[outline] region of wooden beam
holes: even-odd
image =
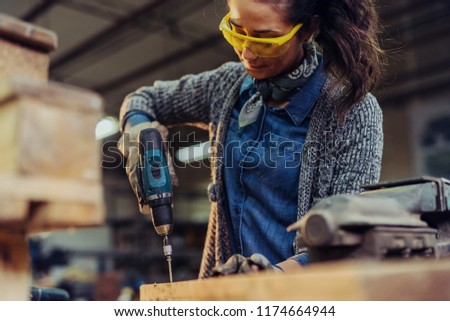
[[[39,232],[72,227],[83,227],[98,226],[104,223],[104,214],[103,187],[99,182],[92,182],[79,180],[45,177],[36,177],[32,176],[0,174],[0,226],[7,227],[13,231]]]
[[[337,301],[348,300],[352,301],[369,300],[450,300],[450,259],[439,261],[430,260],[389,262],[359,261],[315,264],[294,273],[278,274],[271,272],[240,275],[204,280],[177,282],[170,284],[151,284],[141,286],[140,297],[141,301],[166,300],[214,300],[293,301],[301,300],[310,301]]]
[[[56,49],[58,45],[57,42],[58,41],[56,33],[50,30],[26,22],[11,16],[1,13],[0,14],[0,37],[5,37],[15,42],[21,43],[25,46],[38,49],[48,53]]]

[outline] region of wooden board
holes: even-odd
[[[0,174],[0,227],[7,228],[14,231],[39,232],[63,228],[97,226],[104,223],[104,211],[103,188],[100,182],[85,182],[78,180],[73,180],[44,177],[40,177]]]
[[[29,255],[27,243],[23,233],[13,233],[0,229],[0,281],[1,287],[0,296],[0,300],[29,300],[29,294],[31,281],[30,270]]]
[[[49,61],[49,53],[57,48],[57,37],[54,32],[7,15],[0,13],[0,78],[9,75],[17,74],[29,77],[43,81],[47,81],[48,77]]]
[[[140,286],[140,297],[141,301],[164,300],[219,300],[290,301],[321,301],[328,300],[332,301],[389,300],[450,300],[450,260],[434,261],[412,261],[390,262],[360,261],[316,264],[293,273],[277,274],[270,272],[182,282],[177,282],[170,284],[152,284]]]
[[[34,98],[48,105],[54,106],[56,108],[62,108],[77,111],[83,113],[97,113],[102,112],[103,104],[103,100],[100,95],[90,90],[70,85],[52,81],[44,83],[18,75],[0,78],[0,104],[6,101],[19,97],[27,97]]]

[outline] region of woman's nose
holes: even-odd
[[[243,51],[242,52],[242,58],[249,61],[256,59],[257,57],[250,49],[249,47],[244,47]]]

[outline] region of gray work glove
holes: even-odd
[[[139,202],[139,209],[142,214],[149,214],[149,206],[144,204],[144,194],[142,188],[141,174],[139,164],[139,157],[137,141],[141,130],[149,128],[154,128],[158,130],[161,135],[163,142],[167,142],[168,134],[168,129],[156,121],[151,122],[144,122],[132,127],[126,132],[122,136],[119,140],[118,144],[118,148],[126,160],[126,172],[131,186]],[[174,170],[171,157],[166,146],[167,159],[172,185],[177,186],[178,184],[178,179]]]
[[[230,257],[227,262],[218,266],[213,269],[213,277],[230,275],[235,274],[249,273],[261,271],[263,270],[268,271],[281,272],[281,270],[273,266],[267,258],[261,254],[256,253],[247,258],[239,254],[235,254]]]

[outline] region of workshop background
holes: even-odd
[[[96,136],[102,142],[104,198],[106,213],[105,225],[99,227],[73,229],[30,236],[29,241],[32,257],[33,281],[36,286],[47,286],[67,289],[73,300],[98,300],[135,299],[140,284],[168,282],[167,265],[163,256],[160,239],[156,234],[149,220],[138,212],[137,202],[126,177],[122,161],[114,147],[119,137],[117,119],[122,100],[129,92],[160,79],[166,80],[175,79],[187,73],[197,73],[217,67],[227,61],[237,59],[232,48],[226,43],[218,29],[218,25],[226,10],[226,0],[1,0],[0,7],[1,12],[52,30],[58,35],[59,47],[51,54],[49,79],[93,90],[103,96],[105,103],[104,119],[97,125]],[[375,93],[383,109],[384,117],[385,145],[381,181],[428,175],[450,178],[450,2],[446,0],[383,0],[378,2],[378,9],[381,17],[383,46],[388,52],[389,62],[384,74],[384,80]],[[209,211],[206,189],[210,179],[207,159],[185,165],[175,158],[180,185],[174,189],[174,207],[175,227],[172,236],[174,281],[196,279],[200,262]],[[171,128],[171,134],[175,137],[174,150],[208,140],[207,133],[190,127]]]

